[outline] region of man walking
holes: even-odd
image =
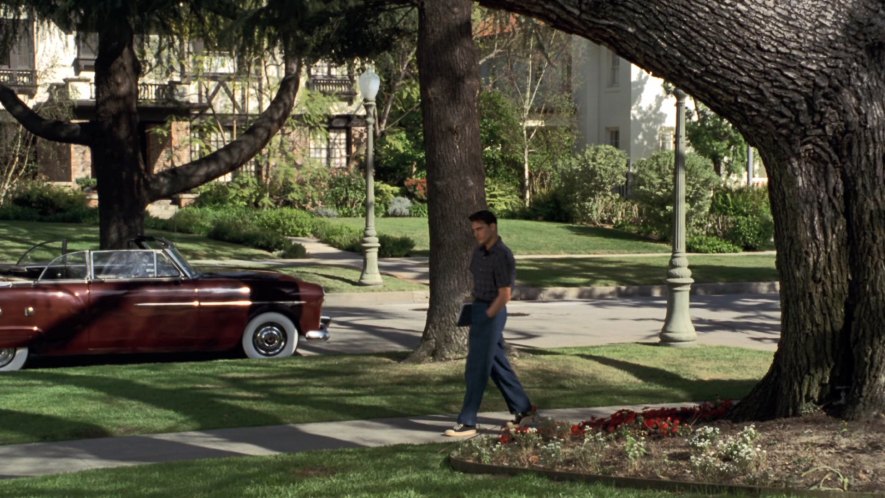
[[[469,216],[474,236],[479,244],[472,254],[470,269],[474,280],[473,300],[465,374],[466,390],[462,409],[455,426],[445,431],[447,437],[468,437],[477,434],[477,415],[487,383],[490,377],[503,395],[509,410],[514,416],[513,423],[518,425],[522,419],[535,414],[536,409],[530,402],[508,360],[504,349],[503,332],[507,317],[506,304],[510,299],[515,281],[516,271],[514,255],[497,234],[497,217],[489,210],[481,210]]]

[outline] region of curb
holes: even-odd
[[[656,285],[652,286],[608,286],[586,287],[560,287],[538,288],[516,286],[512,299],[516,301],[534,301],[541,302],[571,300],[605,299],[627,297],[666,297],[668,290],[667,285]],[[348,306],[394,304],[425,304],[429,302],[430,294],[429,290],[386,292],[345,293],[326,293],[325,305],[343,307]],[[763,294],[775,294],[779,292],[779,282],[739,282],[737,283],[715,283],[693,284],[691,288],[691,295]]]

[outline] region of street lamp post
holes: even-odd
[[[673,250],[667,274],[668,297],[665,323],[660,334],[661,345],[683,347],[696,345],[697,335],[690,318],[689,309],[689,293],[693,281],[686,256],[685,203],[685,100],[686,94],[678,88],[675,92],[677,113],[676,120],[674,180],[674,202],[672,244]]]
[[[364,249],[364,260],[363,269],[359,281],[360,285],[382,285],[383,281],[378,268],[378,250],[380,245],[375,228],[375,206],[373,164],[373,134],[375,98],[380,86],[380,78],[369,65],[359,78],[359,88],[364,101],[364,106],[366,111],[367,133],[366,174],[366,222],[363,240],[361,245]]]

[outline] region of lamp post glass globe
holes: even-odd
[[[366,111],[367,133],[366,174],[366,222],[362,246],[364,250],[364,256],[363,269],[359,281],[360,285],[382,285],[383,281],[378,268],[378,251],[380,244],[375,230],[374,221],[375,217],[374,206],[375,202],[374,193],[373,164],[373,134],[375,98],[380,86],[380,78],[373,70],[371,66],[367,66],[366,71],[361,74],[358,81],[360,90],[364,100],[364,106]]]

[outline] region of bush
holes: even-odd
[[[333,171],[329,178],[328,188],[323,198],[323,206],[335,208],[339,215],[345,217],[359,217],[365,215],[366,187],[365,179],[358,170],[352,171]]]
[[[723,188],[715,190],[711,203],[709,232],[745,249],[750,250],[757,250],[769,245],[773,237],[774,225],[770,209],[769,199],[766,190],[749,187]]]
[[[292,244],[284,235],[256,227],[250,220],[242,219],[224,219],[217,221],[209,232],[208,237],[212,239],[241,244],[270,251],[276,251],[286,249]]]
[[[486,194],[486,201],[489,209],[494,212],[499,216],[510,216],[520,212],[524,206],[523,200],[520,195],[519,188],[516,186],[503,181],[499,181],[492,178],[487,178],[485,190]]]
[[[179,210],[167,220],[152,218],[146,219],[146,225],[151,228],[184,233],[196,234],[205,236],[210,232],[217,221],[223,218],[234,218],[246,216],[246,210],[241,208],[203,207],[194,207],[190,206]]]
[[[402,257],[409,256],[414,248],[415,242],[410,237],[404,236],[399,237],[382,234],[378,235],[380,244],[378,256],[381,257]]]
[[[285,259],[297,259],[306,258],[307,254],[306,248],[302,244],[295,242],[290,242],[289,246],[282,250],[279,256]]]
[[[672,231],[674,160],[672,152],[662,152],[637,162],[633,195],[639,206],[643,227],[648,234],[660,239],[669,240]],[[711,200],[711,192],[720,180],[713,170],[709,160],[693,153],[688,153],[685,158],[686,190],[685,200],[686,206],[686,228],[689,233],[701,233],[707,219]]]
[[[705,235],[695,235],[687,237],[686,248],[688,252],[703,253],[735,253],[741,251],[741,247],[715,236]]]
[[[387,215],[391,217],[409,217],[411,213],[412,202],[408,198],[402,197],[395,197],[390,204],[387,210]]]
[[[258,228],[268,231],[291,237],[307,237],[312,235],[315,229],[317,222],[317,218],[307,212],[291,208],[275,208],[277,209],[254,210],[248,211],[247,218]]]
[[[97,209],[88,207],[85,194],[80,191],[39,181],[21,182],[0,210],[0,219],[53,222],[78,223],[87,223],[94,224],[98,222],[98,214]]]
[[[411,216],[415,217],[428,218],[428,205],[425,203],[414,203],[411,208]]]
[[[567,157],[558,164],[558,174],[555,186],[556,196],[569,221],[596,225],[603,224],[612,224],[617,221],[616,210],[619,197],[616,189],[624,184],[627,171],[627,155],[623,151],[608,145],[589,146],[581,153]]]
[[[271,204],[267,193],[254,175],[242,173],[236,176],[232,181],[226,182],[217,181],[201,186],[198,190],[199,195],[194,203],[195,207],[265,207]]]
[[[361,245],[362,231],[347,226],[334,223],[321,221],[317,226],[314,233],[316,237],[325,243],[339,249],[354,252],[358,252],[362,250]]]

